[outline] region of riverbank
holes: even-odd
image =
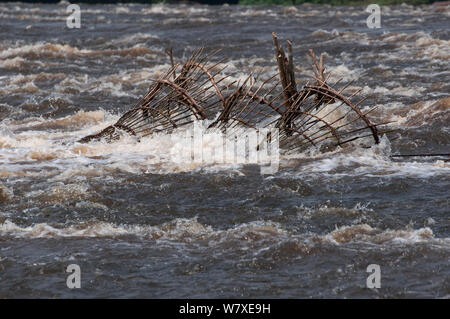
[[[91,1],[85,0],[81,0],[76,3],[104,4],[123,3],[136,3],[159,4],[192,4],[225,5],[223,4],[238,5],[299,5],[307,3],[314,4],[343,5],[367,5],[373,3],[374,1],[367,0],[363,1],[347,0],[195,0],[191,1],[167,0],[97,0]],[[375,2],[379,5],[396,5],[403,4],[416,5],[438,3],[448,3],[448,1],[420,0],[378,0]],[[60,3],[60,0],[23,0],[22,3]],[[0,1],[1,2],[9,2],[7,1]]]
[[[306,3],[317,4],[340,5],[368,5],[375,2],[373,1],[363,1],[341,0],[333,0],[329,1],[321,0],[311,0],[307,1],[299,0],[239,0],[238,3],[240,5],[297,5]],[[429,4],[439,1],[421,0],[411,0],[407,1],[403,0],[378,0],[375,4],[382,5],[398,5],[403,3],[412,5]]]

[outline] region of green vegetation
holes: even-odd
[[[167,4],[171,4],[184,3],[189,4],[196,3],[214,5],[221,5],[225,3],[231,4],[250,5],[299,5],[305,3],[321,4],[340,5],[367,5],[373,3],[381,5],[396,4],[406,3],[415,5],[422,4],[429,4],[431,3],[446,0],[364,0],[360,1],[350,0],[79,0],[74,3],[89,3],[93,4],[112,3],[137,3],[156,4],[160,3]],[[19,0],[20,2],[43,3],[56,3],[61,0]],[[0,0],[1,3],[4,0]]]
[[[404,3],[416,5],[421,4],[429,4],[437,1],[427,0],[371,0],[360,1],[348,0],[239,0],[239,5],[298,5],[304,3],[322,4],[341,5],[367,5],[373,3],[381,5],[385,5],[400,4]]]

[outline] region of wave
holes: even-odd
[[[79,56],[121,56],[123,57],[128,56],[133,57],[144,56],[148,54],[153,55],[163,55],[162,52],[150,49],[146,47],[138,45],[130,48],[116,49],[108,49],[98,50],[82,49],[66,44],[51,43],[45,42],[40,42],[40,43],[20,45],[12,48],[7,48],[0,51],[0,59],[10,59],[18,57],[30,59],[53,58],[63,58]]]
[[[397,120],[396,124],[403,127],[414,128],[426,125],[432,125],[438,121],[440,121],[444,123],[450,121],[450,97],[428,101],[421,101],[414,104],[396,108],[393,112],[393,117]]]
[[[373,244],[396,243],[417,243],[431,241],[434,239],[433,231],[427,227],[414,230],[381,230],[370,226],[366,224],[359,224],[361,225],[342,226],[324,236],[327,240],[341,244],[343,243],[356,242],[368,242]],[[444,239],[448,243],[450,243],[448,239]]]
[[[0,185],[0,203],[8,202],[9,201],[13,198],[13,194],[12,190],[11,190],[5,186],[1,184]]]
[[[23,166],[42,169],[43,174],[50,169],[53,174],[56,168],[58,178],[62,179],[79,174],[88,174],[92,170],[98,170],[102,167],[108,170],[117,169],[135,174],[156,173],[169,174],[179,172],[199,172],[207,173],[240,170],[246,162],[245,154],[238,153],[236,160],[228,163],[222,162],[213,157],[203,157],[202,160],[193,161],[190,156],[192,151],[211,155],[224,146],[220,133],[209,131],[203,131],[201,144],[193,146],[187,140],[187,131],[183,129],[176,130],[170,134],[160,133],[138,140],[130,136],[110,144],[100,141],[87,144],[80,144],[76,142],[79,138],[99,131],[104,127],[113,123],[119,117],[103,110],[81,111],[66,117],[53,119],[29,118],[25,120],[5,120],[0,126],[0,156],[3,162],[1,175],[16,176]],[[414,161],[397,162],[390,160],[391,146],[388,137],[383,137],[380,144],[367,149],[359,148],[358,144],[326,153],[314,150],[298,153],[293,152],[281,153],[279,175],[304,176],[319,174],[340,176],[349,175],[361,175],[382,177],[403,176],[429,177],[439,175],[447,175],[450,171],[450,164],[440,161],[421,163]],[[427,104],[427,108],[442,116],[441,112],[447,112],[448,98],[436,104]],[[424,116],[413,113],[407,116],[403,124],[414,125]],[[49,169],[48,163],[56,165]],[[91,166],[86,169],[88,162]]]
[[[119,239],[128,236],[135,236],[148,240],[181,243],[205,243],[214,246],[239,242],[244,244],[255,243],[263,244],[262,251],[274,246],[278,246],[284,243],[295,243],[312,248],[318,244],[337,246],[348,244],[392,245],[426,243],[446,249],[450,249],[450,238],[436,238],[429,227],[414,229],[400,229],[396,230],[375,228],[366,224],[359,224],[340,227],[326,234],[303,233],[303,234],[285,230],[277,223],[269,221],[257,221],[240,224],[224,230],[215,230],[210,226],[198,222],[196,218],[189,219],[178,218],[169,222],[154,226],[144,225],[118,225],[106,222],[92,221],[65,227],[55,227],[45,223],[34,224],[30,226],[22,227],[8,220],[0,224],[0,235],[17,238],[100,238],[107,237]]]

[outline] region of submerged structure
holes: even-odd
[[[337,147],[358,139],[366,137],[373,139],[373,143],[379,143],[381,132],[379,126],[388,123],[374,124],[366,116],[376,108],[362,112],[359,106],[366,98],[356,99],[361,90],[349,94],[345,92],[351,84],[339,87],[339,80],[332,84],[329,83],[330,74],[326,74],[322,54],[318,59],[312,50],[308,51],[314,74],[312,81],[298,88],[295,76],[291,42],[287,40],[287,53],[279,43],[277,36],[273,32],[273,41],[278,70],[278,75],[266,78],[261,74],[251,74],[242,81],[230,81],[228,76],[224,74],[223,60],[210,62],[217,52],[206,54],[203,49],[196,50],[188,60],[181,64],[174,64],[171,51],[167,51],[172,64],[171,68],[162,76],[154,80],[146,94],[114,124],[93,135],[85,136],[78,142],[85,143],[97,140],[114,141],[127,134],[140,138],[160,132],[170,133],[174,129],[188,125],[198,120],[209,120],[208,129],[219,129],[227,133],[240,128],[251,128],[258,129],[272,127],[279,129],[279,145],[281,149],[302,150],[312,147]]]

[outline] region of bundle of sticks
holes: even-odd
[[[224,71],[226,67],[224,61],[210,62],[217,52],[206,54],[203,49],[196,50],[183,64],[174,64],[171,50],[167,51],[172,65],[167,72],[158,78],[153,80],[148,92],[127,112],[116,123],[95,134],[84,137],[78,142],[85,143],[97,140],[114,141],[127,134],[140,138],[160,132],[169,133],[175,129],[191,124],[199,120],[209,120],[208,129],[218,129],[228,132],[242,128],[250,128],[259,129],[272,127],[278,129],[280,148],[290,150],[302,150],[323,145],[337,147],[358,139],[368,137],[378,144],[382,133],[378,128],[379,124],[372,123],[366,116],[376,108],[362,112],[359,106],[366,98],[353,101],[361,90],[357,90],[348,96],[345,92],[350,84],[337,88],[340,79],[331,85],[329,81],[330,74],[326,75],[322,54],[318,59],[312,50],[308,51],[314,73],[312,83],[307,83],[298,90],[295,76],[291,42],[287,40],[287,57],[282,45],[279,45],[277,35],[272,33],[278,70],[278,74],[264,79],[262,74],[251,74],[241,81],[231,81]]]

